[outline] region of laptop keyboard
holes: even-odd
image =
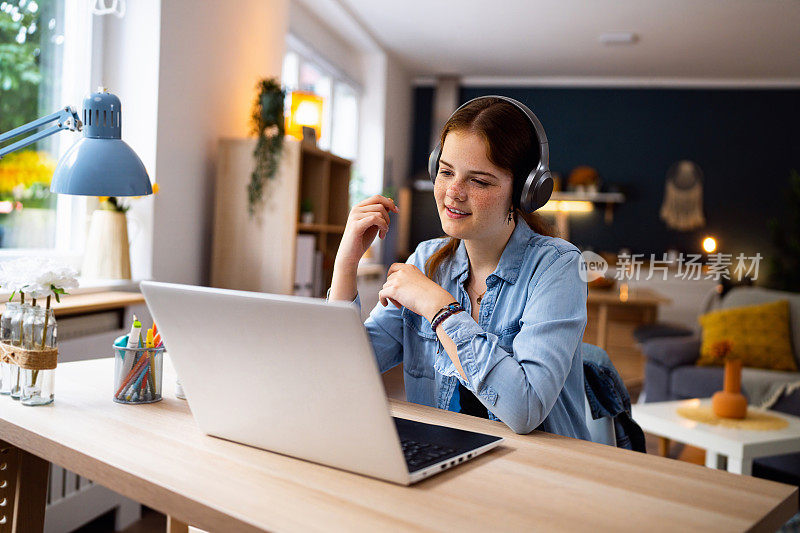
[[[442,457],[455,454],[456,450],[434,444],[418,442],[413,440],[403,439],[401,443],[402,448],[405,459],[409,467],[415,468],[430,463],[434,463]]]

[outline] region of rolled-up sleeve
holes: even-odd
[[[579,277],[580,253],[576,250],[567,250],[556,255],[540,275],[535,275],[530,279],[527,299],[520,322],[521,328],[513,341],[511,354],[500,346],[498,336],[484,330],[468,313],[462,312],[451,316],[442,323],[445,332],[454,342],[467,379],[462,379],[444,350],[437,357],[435,366],[440,373],[458,377],[462,384],[478,396],[490,411],[517,433],[528,433],[538,427],[549,413],[563,388],[572,365],[572,361],[583,335],[586,323],[587,284]]]

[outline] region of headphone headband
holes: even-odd
[[[448,120],[459,111],[473,102],[487,98],[499,99],[513,105],[518,109],[528,118],[538,142],[538,165],[530,171],[523,185],[519,201],[519,205],[522,210],[529,213],[539,209],[549,200],[553,187],[553,183],[549,168],[549,148],[547,138],[542,124],[533,112],[526,106],[513,98],[497,95],[491,95],[474,98],[458,107]],[[431,153],[429,158],[428,169],[430,178],[434,183],[438,172],[438,165],[442,147],[440,141]]]

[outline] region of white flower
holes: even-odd
[[[77,272],[48,258],[29,258],[25,257],[0,265],[0,286],[13,292],[22,291],[34,298],[42,298],[54,295],[56,290],[64,291],[78,286]]]
[[[22,258],[8,262],[2,264],[1,268],[2,274],[0,274],[0,286],[13,292],[20,291],[27,292],[27,286],[30,285],[36,275],[38,268],[38,262],[30,258]]]

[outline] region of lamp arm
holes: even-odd
[[[56,124],[46,129],[31,135],[0,149],[0,159],[6,155],[65,129],[72,131],[81,131],[82,125],[78,115],[70,105],[56,112],[9,131],[0,135],[0,143],[27,133],[39,127],[57,120]]]

